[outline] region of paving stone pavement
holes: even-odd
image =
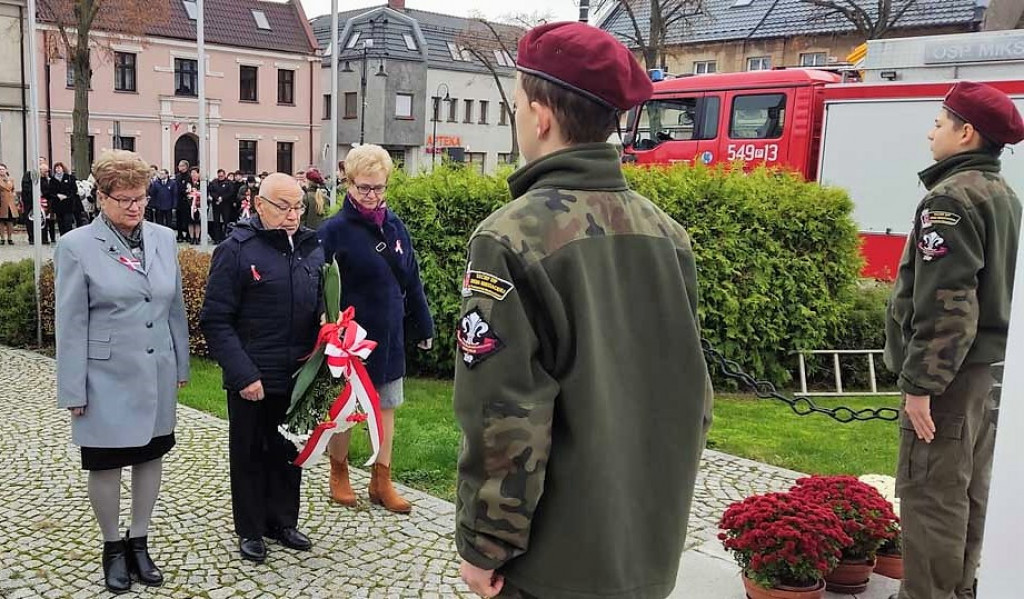
[[[358,509],[349,510],[332,505],[326,493],[327,464],[306,474],[299,525],[314,541],[313,552],[296,553],[271,543],[268,563],[259,566],[240,561],[232,529],[227,454],[227,422],[182,405],[176,432],[178,444],[166,460],[162,490],[150,534],[153,557],[164,569],[166,584],[155,590],[136,585],[134,592],[146,597],[201,598],[440,598],[473,596],[458,579],[458,564],[452,536],[454,505],[406,487],[400,489],[415,505],[411,516],[396,516],[365,502],[366,472],[353,469],[353,485],[364,498]],[[0,347],[0,596],[5,599],[105,597],[99,563],[101,543],[86,495],[86,473],[80,469],[78,448],[70,443],[68,418],[55,408],[54,360],[36,353]],[[753,493],[787,489],[800,474],[707,450],[698,479],[687,543],[688,555],[714,558],[725,573],[726,582],[694,599],[739,599],[743,594],[715,539],[717,519],[728,504]],[[123,480],[122,525],[128,525],[130,476],[127,469]],[[672,597],[693,597],[685,588],[681,571],[680,587]]]

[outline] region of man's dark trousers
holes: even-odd
[[[297,527],[300,498],[301,469],[292,463],[298,454],[293,443],[284,438],[277,429],[284,420],[290,399],[284,395],[268,395],[261,401],[247,401],[236,392],[228,392],[230,472],[233,514],[236,534],[243,538],[262,537],[270,530]]]

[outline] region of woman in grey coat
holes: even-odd
[[[162,584],[163,576],[148,554],[148,527],[161,482],[162,458],[174,445],[177,391],[189,378],[188,331],[174,231],[144,220],[150,167],[134,152],[114,151],[104,153],[93,165],[101,214],[93,223],[62,236],[55,252],[56,284],[56,322],[58,406],[72,413],[72,441],[81,447],[82,468],[89,471],[88,494],[104,539],[103,566],[106,588],[116,593],[129,591],[132,576],[150,587]],[[132,466],[132,499],[131,524],[123,539],[119,533],[121,468]]]

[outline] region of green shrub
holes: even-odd
[[[892,284],[873,281],[861,281],[856,288],[853,303],[842,325],[822,348],[863,350],[870,349],[883,349],[885,344],[885,323],[887,302],[892,290]],[[867,357],[863,355],[839,356],[844,390],[870,390],[870,374]],[[807,359],[808,378],[813,387],[831,390],[835,389],[833,357],[829,355],[818,355]],[[883,362],[881,354],[875,354],[874,359],[877,385],[880,390],[895,387],[896,375],[888,371]]]
[[[23,260],[19,262],[11,262],[0,264],[0,344],[17,347],[37,347],[37,318],[34,288],[34,265],[32,260]]]
[[[626,168],[626,173],[632,187],[656,203],[686,227],[692,237],[698,270],[703,335],[729,358],[738,362],[750,374],[779,384],[788,382],[797,368],[796,349],[822,349],[843,330],[854,299],[854,289],[861,263],[856,226],[850,217],[852,203],[844,191],[806,182],[794,174],[762,168],[746,173],[728,166],[711,168],[680,165],[667,168]]]
[[[389,184],[388,205],[403,220],[410,231],[421,270],[421,276],[435,323],[435,346],[431,352],[408,351],[410,373],[442,377],[452,377],[455,360],[455,332],[461,301],[461,283],[466,267],[468,239],[477,225],[493,211],[509,200],[509,191],[504,175],[483,176],[469,169],[440,165],[434,172],[411,177],[397,171]]]

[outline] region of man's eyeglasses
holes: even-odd
[[[298,215],[302,215],[306,211],[306,207],[303,203],[297,206],[290,206],[286,204],[282,205],[267,198],[262,196],[257,196],[261,199],[273,207],[279,212],[286,215],[290,211],[294,211]]]
[[[379,197],[383,195],[387,189],[387,185],[378,185],[374,186],[368,185],[356,185],[355,187],[359,194],[365,197],[369,196],[371,191],[375,193]]]
[[[106,196],[111,199],[117,202],[118,206],[123,209],[130,209],[133,204],[136,204],[141,207],[145,207],[148,203],[149,199],[147,195],[143,195],[135,197],[118,197],[107,193]]]

